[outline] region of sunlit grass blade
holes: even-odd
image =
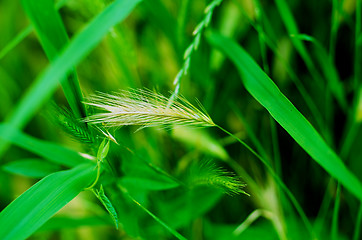
[[[10,131],[12,130],[12,134],[8,135],[0,135],[0,140],[10,142],[16,145],[40,156],[52,162],[70,167],[73,167],[83,163],[89,162],[78,153],[67,148],[61,146],[57,144],[38,139],[28,135],[22,132],[11,128],[10,124],[0,123],[0,132]]]
[[[271,79],[266,75],[249,55],[238,45],[233,41],[216,33],[210,33],[208,39],[213,46],[222,50],[233,62],[240,73],[243,84],[252,96],[263,106],[268,110],[271,115],[293,138],[316,162],[332,176],[338,180],[341,184],[359,199],[362,200],[362,187],[361,183],[347,168],[342,161],[330,147],[325,142],[319,134],[308,121],[281,92]]]
[[[94,166],[86,164],[70,170],[58,172],[50,175],[46,177],[34,185],[4,209],[0,214],[0,239],[5,240],[9,240],[26,239],[33,233],[52,216],[74,198],[94,180],[95,175]]]
[[[58,84],[58,80],[63,78],[67,72],[71,70],[76,65],[100,42],[104,35],[108,33],[109,29],[127,17],[133,9],[140,1],[138,0],[127,0],[123,1],[119,0],[112,3],[91,21],[81,32],[77,34],[63,51],[57,58],[37,79],[21,99],[13,111],[8,117],[8,120],[13,128],[23,128],[29,121],[39,108],[47,101],[57,88]],[[6,142],[0,142],[0,157],[8,145]],[[3,135],[8,135],[12,133],[6,130],[1,133]]]
[[[68,43],[68,37],[64,25],[58,12],[55,8],[54,1],[50,0],[41,0],[37,1],[29,0],[23,0],[22,3],[23,7],[31,21],[37,33],[43,48],[49,60],[54,61],[61,51]],[[76,71],[72,69],[61,83],[64,93],[74,114],[78,119],[86,116],[84,105],[82,104],[83,98],[77,76]]]

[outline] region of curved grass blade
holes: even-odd
[[[31,0],[23,0],[22,3],[24,9],[31,21],[37,33],[43,48],[49,60],[53,62],[67,44],[69,40],[63,23],[59,14],[54,5],[54,1],[50,0],[39,0],[35,1]],[[67,100],[74,114],[78,118],[82,118],[86,116],[84,104],[82,104],[83,98],[76,72],[75,72],[74,68],[65,79],[60,82]]]
[[[88,161],[76,152],[69,149],[56,144],[35,138],[15,129],[11,128],[10,124],[4,123],[0,123],[0,132],[12,131],[12,134],[8,135],[0,135],[0,140],[4,140],[12,143],[18,146],[36,154],[52,162],[70,167],[73,167]]]
[[[264,73],[253,59],[238,45],[233,41],[216,33],[212,32],[208,35],[208,39],[211,45],[220,49],[233,61],[240,73],[244,85],[251,95],[263,106],[268,110],[271,115],[293,138],[316,162],[332,176],[338,180],[346,188],[359,199],[362,200],[362,184],[347,168],[339,157],[325,142],[319,134],[308,121],[281,92],[269,77]]]
[[[48,220],[52,216],[76,196],[93,181],[95,176],[94,165],[85,164],[70,170],[54,173],[44,178],[29,189],[4,209],[0,214],[0,239],[5,240],[9,240],[26,239]]]
[[[77,34],[63,51],[51,65],[41,74],[24,95],[12,113],[7,118],[13,128],[23,128],[29,121],[38,109],[47,101],[57,88],[58,84],[58,80],[63,78],[65,74],[81,61],[102,39],[107,33],[111,27],[123,20],[127,17],[140,0],[118,0],[111,4],[98,15],[85,27],[83,31]],[[8,146],[7,142],[0,142],[0,157]],[[4,135],[8,135],[12,132],[4,130],[1,134]]]

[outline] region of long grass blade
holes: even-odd
[[[0,123],[0,132],[12,130],[12,134],[8,135],[0,135],[0,140],[10,142],[16,145],[40,156],[54,163],[67,166],[72,167],[76,166],[80,164],[89,162],[78,153],[69,149],[56,144],[35,138],[28,135],[20,131],[12,129],[10,124]]]
[[[65,27],[58,12],[55,8],[53,0],[41,0],[37,1],[29,0],[23,0],[22,3],[23,7],[31,21],[37,33],[43,48],[49,60],[54,61],[61,51],[68,43],[68,36],[66,32]],[[73,69],[64,80],[61,81],[62,88],[69,104],[74,114],[78,119],[86,116],[84,105],[82,104],[83,98],[76,72]]]
[[[127,17],[140,0],[127,0],[123,1],[119,0],[111,4],[98,15],[85,27],[83,31],[76,35],[68,45],[52,64],[39,76],[19,102],[12,113],[8,116],[8,120],[13,128],[23,128],[29,121],[39,108],[47,101],[57,88],[58,80],[63,78],[65,74],[81,61],[101,40],[108,32],[111,27],[123,20]],[[8,146],[7,142],[0,142],[0,157]],[[1,134],[4,135],[8,135],[12,132],[4,130]]]
[[[95,166],[86,164],[70,170],[58,172],[50,175],[46,177],[34,185],[4,209],[0,214],[0,239],[5,240],[9,240],[26,239],[48,220],[52,216],[70,201],[78,195],[84,188],[88,186],[95,176],[94,167]]]
[[[281,92],[271,79],[266,75],[249,55],[238,45],[233,41],[216,33],[211,33],[207,38],[213,46],[220,49],[233,61],[240,73],[244,85],[251,95],[263,106],[268,110],[271,115],[293,138],[316,162],[332,176],[338,180],[341,184],[360,200],[362,200],[362,187],[361,183],[351,171],[346,167],[342,161],[330,147],[325,142],[319,134],[308,121]]]

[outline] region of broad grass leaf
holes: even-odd
[[[0,140],[5,140],[40,156],[52,162],[70,167],[73,167],[83,163],[90,162],[84,158],[76,152],[69,149],[56,144],[35,138],[28,135],[18,130],[12,128],[10,124],[6,123],[0,123],[0,132],[8,131],[12,131],[12,134],[8,135],[0,135]]]
[[[84,164],[72,169],[54,173],[42,179],[30,188],[6,207],[0,214],[0,239],[5,240],[9,240],[26,239],[42,225],[52,216],[74,198],[94,180],[96,173],[94,165]]]
[[[212,31],[208,36],[208,40],[213,46],[218,48],[227,55],[236,66],[240,73],[243,84],[252,96],[263,106],[268,110],[271,115],[290,135],[316,162],[332,176],[338,180],[342,185],[358,198],[362,201],[362,187],[361,183],[345,165],[336,153],[330,148],[319,134],[308,121],[283,94],[270,78],[266,75],[252,58],[240,46],[230,39],[222,36]]]

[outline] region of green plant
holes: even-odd
[[[285,1],[233,0],[175,1],[153,0],[78,1],[22,0],[20,5],[15,1],[0,1],[0,94],[3,98],[0,113],[0,239],[166,239],[359,239],[362,220],[362,168],[360,157],[362,84],[361,80],[362,0],[326,1]],[[198,99],[194,105],[187,100]],[[161,95],[170,91],[170,96]]]

